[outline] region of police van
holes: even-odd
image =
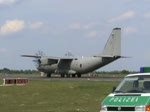
[[[132,112],[136,111],[141,112],[150,112],[150,73],[140,73],[136,74],[130,74],[125,77],[120,83],[117,88],[114,89],[113,93],[109,94],[103,101],[101,105],[101,109],[100,112],[108,112],[106,111],[113,112],[129,112],[133,111]]]

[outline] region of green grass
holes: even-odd
[[[119,83],[117,82],[109,82],[89,81],[40,81],[37,80],[33,81],[29,81],[28,85],[22,86],[1,86],[0,89],[0,108],[1,112],[98,112],[100,108],[100,105],[103,99],[112,91],[112,87],[117,85]]]

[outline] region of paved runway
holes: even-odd
[[[122,77],[104,77],[94,76],[96,77],[92,76],[83,76],[79,78],[75,77],[77,78],[71,78],[73,77],[67,78],[63,78],[55,76],[54,76],[50,78],[45,77],[43,76],[44,77],[37,76],[23,75],[16,75],[18,76],[10,75],[6,76],[2,75],[4,76],[0,76],[0,79],[9,78],[28,78],[30,80],[39,80],[54,81],[120,81],[124,78]]]

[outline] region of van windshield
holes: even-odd
[[[150,93],[150,75],[139,75],[135,76],[125,77],[123,81],[121,81],[121,82],[114,92],[117,93]]]

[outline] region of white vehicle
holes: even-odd
[[[130,74],[125,77],[114,91],[114,92],[108,95],[103,101],[101,105],[101,109],[100,112],[129,112],[133,111],[132,112],[136,111],[141,112],[150,112],[150,73],[139,73],[137,74]]]

